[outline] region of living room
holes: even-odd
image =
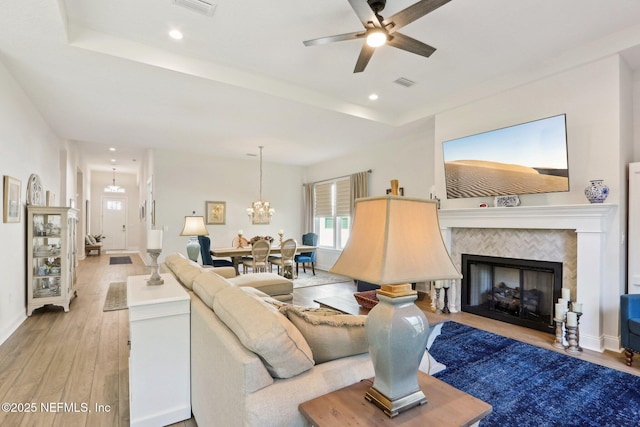
[[[445,199],[441,141],[559,114],[566,114],[570,173],[570,192],[520,196],[522,207],[580,205],[586,204],[584,189],[591,179],[603,179],[612,191],[605,202],[615,207],[607,223],[607,231],[602,253],[603,265],[596,323],[590,333],[598,344],[607,349],[619,347],[619,295],[626,293],[627,165],[640,160],[640,65],[637,61],[638,27],[632,26],[599,43],[609,42],[617,47],[606,55],[584,53],[598,44],[580,45],[570,52],[554,56],[534,70],[526,67],[510,75],[486,81],[472,95],[439,107],[430,106],[405,124],[390,128],[373,122],[365,138],[383,128],[384,138],[333,157],[290,164],[279,161],[285,150],[254,140],[245,151],[256,155],[258,145],[265,145],[264,193],[277,211],[270,225],[251,225],[244,211],[258,195],[259,176],[257,157],[232,156],[228,157],[154,145],[152,136],[138,161],[139,171],[135,176],[137,193],[128,196],[133,218],[138,219],[139,232],[130,236],[128,249],[143,251],[148,223],[139,221],[138,208],[146,200],[155,202],[155,226],[165,229],[163,253],[184,252],[187,238],[179,236],[185,215],[204,213],[205,201],[225,200],[228,214],[225,226],[208,226],[214,246],[226,246],[241,228],[246,235],[276,235],[281,228],[289,236],[298,238],[304,232],[302,224],[302,185],[370,169],[370,195],[384,195],[391,179],[398,179],[407,196],[428,198],[433,186],[442,200],[442,210],[476,208],[481,203],[493,204],[493,198]],[[85,162],[85,143],[59,136],[54,123],[63,117],[40,111],[32,93],[54,90],[45,86],[24,88],[19,75],[34,73],[12,59],[13,48],[5,47],[12,37],[6,36],[0,50],[3,54],[0,66],[0,114],[3,155],[0,161],[3,174],[17,178],[22,182],[23,198],[29,176],[34,173],[39,175],[45,189],[54,192],[59,202],[74,199],[80,187],[85,189],[76,206],[83,207],[88,199],[91,203],[90,223],[81,222],[83,234],[99,232],[96,205],[100,195],[95,191],[110,182],[110,170],[92,171]],[[4,224],[0,227],[4,297],[0,301],[0,342],[4,342],[25,320],[25,232],[23,215],[21,224]],[[336,259],[338,250],[319,249],[317,267],[328,270]],[[148,199],[147,182],[153,183],[153,197]]]

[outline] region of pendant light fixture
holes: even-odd
[[[247,208],[247,214],[251,219],[253,224],[269,224],[270,220],[273,215],[275,211],[271,206],[269,202],[263,200],[262,195],[262,156],[263,146],[259,146],[260,150],[260,181],[259,200],[255,201],[250,208]]]
[[[126,190],[122,187],[116,185],[115,180],[115,168],[113,168],[113,176],[112,183],[111,185],[107,185],[104,190],[105,192],[114,193],[124,193],[125,191]]]

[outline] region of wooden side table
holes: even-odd
[[[137,427],[168,425],[191,417],[190,382],[190,299],[187,293],[171,274],[161,274],[165,284],[153,286],[145,284],[151,275],[129,276],[127,280],[127,299],[129,311],[130,333],[129,382],[130,426]]]
[[[418,381],[429,402],[425,405],[416,407],[401,413],[393,418],[389,418],[375,405],[365,400],[365,393],[373,383],[372,379],[363,381],[327,394],[303,403],[298,406],[300,411],[315,427],[341,427],[346,425],[375,426],[392,426],[415,427],[472,426],[477,425],[479,421],[492,412],[492,406],[437,379],[419,371]]]

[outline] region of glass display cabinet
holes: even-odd
[[[27,315],[30,316],[35,309],[48,305],[55,305],[62,306],[67,313],[71,299],[77,295],[75,287],[76,277],[76,238],[77,210],[69,207],[55,207],[27,206]]]

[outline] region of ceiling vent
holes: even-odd
[[[406,87],[410,87],[416,84],[417,83],[413,81],[403,77],[401,77],[397,79],[393,82],[395,83],[402,86]]]
[[[212,16],[215,10],[216,5],[209,1],[205,0],[172,0],[173,3],[179,6],[181,6],[195,12],[208,16]]]

